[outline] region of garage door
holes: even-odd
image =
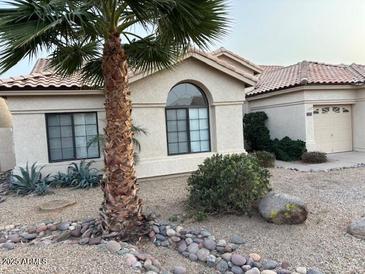
[[[328,153],[341,152],[348,151],[352,151],[352,112],[351,105],[329,105],[327,106],[314,106],[314,109],[313,113],[314,117],[314,121],[315,141],[317,146],[317,150]]]

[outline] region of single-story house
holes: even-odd
[[[246,89],[254,87],[257,81],[257,75],[262,72],[262,68],[224,49],[211,53],[193,50],[177,63],[173,70],[162,70],[147,74],[139,73],[131,71],[129,77],[133,109],[133,123],[145,129],[148,134],[137,136],[141,146],[137,168],[137,178],[143,178],[183,173],[193,171],[207,157],[215,153],[245,153],[244,146],[242,120]],[[29,75],[0,80],[0,171],[37,162],[41,165],[46,165],[45,172],[64,171],[71,162],[87,159],[95,160],[102,167],[102,151],[98,143],[88,146],[89,140],[103,133],[105,118],[103,91],[87,85],[77,74],[71,77],[63,78],[55,74],[47,65],[47,59],[40,59]]]
[[[305,141],[309,151],[322,151],[328,153],[351,151],[365,151],[365,65],[333,65],[304,61],[293,65],[284,67],[276,66],[261,66],[264,70],[254,88],[247,92],[246,96],[250,112],[263,111],[268,115],[268,127],[273,138],[281,138],[288,136],[293,139],[300,139]]]

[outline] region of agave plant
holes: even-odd
[[[58,172],[55,176],[53,176],[52,186],[64,187],[85,188],[89,188],[99,186],[102,178],[102,175],[97,168],[91,168],[91,165],[95,162],[93,161],[87,162],[84,160],[78,164],[74,162],[70,164],[67,170],[67,173]]]
[[[50,192],[48,188],[50,180],[49,175],[43,176],[41,171],[45,166],[37,166],[37,163],[33,163],[31,167],[27,163],[25,168],[19,167],[20,174],[12,174],[10,181],[10,190],[14,192],[19,195],[27,195],[33,193],[39,195],[44,195]]]

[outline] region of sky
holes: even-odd
[[[232,21],[229,34],[214,44],[210,49],[214,50],[220,47],[224,47],[257,64],[289,65],[304,60],[338,64],[343,63],[347,64],[356,63],[365,64],[365,0],[227,0],[229,6],[229,16]],[[12,69],[0,76],[0,78],[29,74],[36,60],[23,60]],[[45,52],[38,57],[46,57]]]

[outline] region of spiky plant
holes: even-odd
[[[104,198],[101,209],[101,226],[104,233],[115,232],[121,238],[128,238],[144,230],[146,219],[142,213],[142,201],[138,198],[133,153],[133,138],[131,118],[132,107],[128,82],[128,67],[144,71],[154,70],[170,67],[192,46],[207,48],[212,40],[219,38],[227,29],[226,5],[224,0],[86,0],[82,1],[58,0],[14,0],[4,2],[11,6],[0,9],[0,43],[4,50],[0,53],[0,73],[4,72],[12,67],[25,57],[32,57],[45,50],[50,52],[51,64],[58,74],[69,75],[81,70],[84,79],[97,85],[104,86],[106,119],[104,153],[105,171],[102,187]],[[142,32],[136,31],[143,28]]]

